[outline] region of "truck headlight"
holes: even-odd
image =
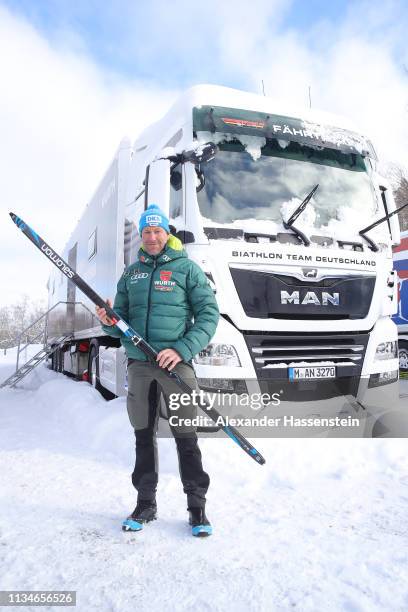
[[[228,344],[212,343],[207,346],[204,350],[194,357],[194,363],[201,365],[223,366],[240,367],[241,364],[234,346]]]
[[[398,341],[390,341],[384,342],[379,344],[376,349],[375,359],[378,360],[394,359],[398,357]]]

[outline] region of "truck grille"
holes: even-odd
[[[251,332],[245,332],[244,336],[254,365],[258,381],[262,392],[272,394],[277,391],[283,392],[283,397],[285,401],[301,402],[343,396],[357,396],[363,362],[369,337],[368,333],[335,333],[331,334],[323,333],[300,334],[296,333],[277,334],[272,332],[260,334]],[[298,365],[315,365],[329,362],[336,367],[336,378],[327,380],[308,380],[290,381],[288,375],[288,364]]]
[[[235,287],[244,311],[248,317],[257,318],[266,318],[308,320],[333,320],[366,318],[371,304],[375,283],[375,276],[352,276],[323,278],[315,281],[309,279],[301,280],[293,276],[245,269],[230,266],[230,270]]]
[[[358,375],[361,371],[369,335],[365,333],[347,334],[322,334],[318,333],[312,334],[253,334],[246,332],[245,339],[256,371],[264,377],[275,377],[271,374],[274,369],[281,373],[289,364],[330,362],[338,366],[339,375]]]

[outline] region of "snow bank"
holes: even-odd
[[[331,439],[257,440],[256,445],[268,461],[260,467],[228,439],[201,439],[204,464],[212,479],[208,499],[208,513],[215,527],[214,537],[198,541],[190,536],[186,520],[185,498],[179,481],[174,440],[160,439],[159,519],[137,534],[123,534],[120,529],[121,520],[132,510],[136,500],[129,477],[133,466],[133,434],[129,425],[124,398],[106,402],[88,384],[74,381],[40,366],[17,390],[0,390],[0,513],[1,589],[76,589],[79,611],[117,612],[168,610],[246,611],[251,610],[402,610],[408,608],[407,551],[408,459],[405,440]]]

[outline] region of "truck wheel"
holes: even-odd
[[[57,349],[56,353],[55,351],[56,361],[56,371],[60,373],[64,372],[63,371],[63,354],[61,350],[62,349]]]
[[[51,369],[54,371],[56,371],[56,351],[54,350],[51,355]]]
[[[400,341],[399,344],[399,366],[400,370],[404,371],[408,371],[408,343],[404,341]]]
[[[107,389],[100,384],[99,371],[99,347],[93,343],[89,354],[88,367],[88,379],[90,384],[101,394],[104,399],[109,400],[114,399],[116,396]]]
[[[88,368],[89,383],[98,391],[100,392],[102,388],[99,379],[99,347],[92,345],[91,350],[89,355]]]

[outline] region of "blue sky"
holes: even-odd
[[[244,37],[262,23],[261,34],[255,44],[261,52],[268,38],[276,36],[284,37],[297,36],[311,49],[316,49],[329,38],[334,39],[340,28],[346,25],[352,12],[356,15],[355,22],[360,21],[358,35],[363,38],[373,36],[382,37],[399,22],[407,24],[408,7],[405,2],[387,0],[381,4],[382,10],[373,18],[371,2],[339,0],[283,0],[246,2],[234,1],[221,2],[209,0],[192,4],[181,0],[156,0],[148,1],[112,0],[105,2],[93,0],[2,0],[2,4],[15,14],[24,17],[55,46],[66,46],[90,57],[102,68],[128,79],[142,79],[170,87],[176,86],[185,87],[198,82],[210,82],[238,87],[248,87],[251,83],[250,75],[225,64],[222,58],[222,38],[232,24],[239,22],[245,25],[239,36]],[[398,55],[402,41],[395,37],[392,53]]]
[[[262,79],[268,96],[276,106],[304,107],[309,105],[308,91],[311,86],[312,107],[345,116],[362,132],[372,139],[382,159],[408,168],[408,3],[404,0],[355,0],[351,1],[291,0],[207,0],[200,2],[157,0],[0,0],[0,166],[3,170],[0,209],[0,292],[5,300],[13,301],[23,293],[46,298],[45,284],[49,273],[48,262],[34,258],[29,244],[16,248],[16,232],[9,225],[8,210],[13,210],[38,230],[56,250],[61,250],[97,186],[123,135],[134,139],[142,129],[162,116],[186,87],[199,83],[216,83],[262,94]]]

